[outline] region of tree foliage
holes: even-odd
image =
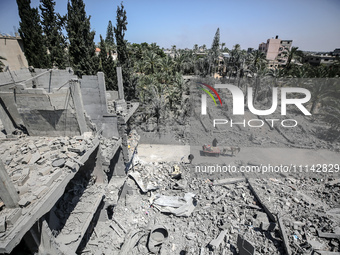
[[[45,36],[45,40],[46,46],[49,52],[49,66],[51,67],[55,66],[60,69],[64,69],[67,65],[66,46],[66,41],[62,33],[62,29],[66,21],[66,17],[62,17],[59,13],[55,13],[55,2],[52,0],[40,0],[41,3],[40,6],[42,21],[41,21],[43,32]]]
[[[128,53],[127,44],[125,40],[125,33],[127,29],[127,24],[128,24],[127,20],[126,11],[122,3],[121,2],[121,6],[117,6],[116,27],[114,27],[114,31],[116,40],[117,47],[118,61],[117,66],[122,66],[122,71],[124,91],[127,99],[128,100],[134,99],[137,96],[135,95],[136,89],[136,77],[133,76],[133,71],[129,57]]]
[[[24,48],[24,53],[29,65],[38,68],[47,68],[50,66],[47,54],[47,49],[45,45],[45,38],[43,37],[42,30],[38,8],[31,8],[30,3],[31,5],[31,0],[17,0],[18,9],[19,13],[20,20],[19,24],[20,28],[18,30],[23,42]]]
[[[111,20],[109,20],[109,21],[106,34],[105,42],[107,46],[108,47],[112,50],[114,46],[114,35],[113,28]]]
[[[116,68],[114,61],[113,62],[112,51],[107,46],[106,42],[104,40],[100,34],[100,54],[99,52],[100,65],[99,70],[105,73],[105,78],[106,88],[109,90],[116,90],[118,89],[117,82],[117,76],[115,66]]]
[[[67,7],[68,11],[67,18],[67,22],[66,31],[67,31],[70,44],[69,47],[69,54],[70,62],[75,71],[78,76],[95,74],[98,69],[99,65],[99,61],[95,54],[95,47],[94,38],[95,32],[91,31],[90,24],[90,17],[87,17],[85,10],[85,5],[82,0],[69,0]]]

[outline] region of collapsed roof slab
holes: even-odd
[[[5,232],[0,235],[0,253],[10,253],[21,240],[27,231],[44,215],[51,210],[51,209],[63,194],[66,186],[75,175],[79,169],[81,164],[83,164],[88,160],[90,156],[99,146],[99,137],[95,137],[86,145],[84,155],[77,157],[73,154],[66,152],[65,156],[69,155],[68,165],[61,168],[56,167],[53,172],[43,170],[51,164],[51,162],[45,164],[41,152],[48,148],[44,153],[50,153],[50,151],[56,150],[56,144],[50,143],[46,147],[46,141],[39,141],[39,139],[29,137],[27,140],[23,139],[13,149],[13,141],[7,141],[2,143],[2,148],[10,148],[7,154],[3,153],[0,156],[5,157],[11,151],[15,156],[15,151],[28,150],[29,147],[37,151],[32,154],[27,163],[23,157],[20,158],[19,166],[12,165],[8,158],[2,159],[10,172],[12,179],[15,179],[15,169],[22,169],[29,165],[32,166],[28,169],[33,169],[29,178],[34,178],[36,180],[28,181],[33,186],[28,189],[32,192],[20,197],[25,198],[32,202],[22,207],[19,212],[14,215],[18,215],[17,219],[13,219],[12,226],[8,226]],[[15,209],[7,209],[0,211],[0,215],[13,215]],[[73,139],[68,145],[74,149],[79,148],[79,144],[77,143],[77,139]],[[16,183],[21,191],[23,187]],[[57,138],[42,138],[52,140]],[[39,158],[34,156],[39,152]],[[19,157],[15,157],[15,160],[19,160]],[[12,146],[8,146],[11,142]],[[70,152],[68,149],[65,150]]]

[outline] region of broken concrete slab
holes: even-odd
[[[283,240],[284,247],[287,254],[288,255],[292,254],[291,251],[291,249],[289,243],[288,237],[286,231],[286,229],[284,225],[283,221],[281,217],[281,215],[277,215],[277,219],[281,235],[281,236]]]
[[[194,199],[195,195],[196,194],[190,193],[185,193],[184,198],[171,196],[164,196],[157,194],[153,201],[152,202],[153,205],[157,206],[161,206],[160,211],[166,213],[170,213],[174,214],[179,217],[181,216],[185,217],[189,217],[192,213],[196,207],[196,203]]]
[[[214,186],[223,185],[232,184],[240,182],[245,182],[246,180],[246,178],[244,177],[240,177],[238,178],[234,178],[224,179],[218,180],[214,180],[213,184]]]
[[[63,167],[65,163],[65,159],[61,158],[60,158],[58,159],[57,159],[52,162],[52,166],[55,167]]]
[[[237,242],[237,247],[239,251],[239,255],[254,255],[255,253],[255,249],[254,245],[245,239],[239,234],[238,233]]]
[[[13,226],[22,214],[22,209],[20,208],[14,208],[16,209],[11,209],[9,214],[7,214],[6,219],[6,224],[9,226]]]
[[[4,215],[0,215],[0,233],[2,233],[6,231],[6,216]]]
[[[213,248],[215,251],[218,248],[224,239],[225,236],[228,232],[228,230],[224,230],[222,231],[221,231],[217,238],[213,240],[209,243],[209,246]]]
[[[40,151],[38,151],[34,153],[31,158],[28,164],[33,164],[37,162],[41,157],[40,153],[38,152]]]
[[[322,238],[333,239],[339,239],[340,241],[340,236],[339,234],[331,233],[327,233],[323,232],[319,229],[317,229],[318,235],[318,236]]]
[[[23,197],[25,198],[21,198],[18,203],[20,207],[25,207],[31,203],[28,199],[27,197]]]
[[[128,176],[130,176],[134,179],[136,183],[139,187],[143,193],[145,193],[149,190],[146,189],[141,176],[139,172],[129,172]]]

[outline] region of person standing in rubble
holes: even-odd
[[[189,154],[188,158],[189,162],[189,164],[191,164],[193,159],[194,159],[194,155],[193,154]]]
[[[217,139],[215,137],[213,141],[212,140],[212,145],[213,147],[217,147]]]

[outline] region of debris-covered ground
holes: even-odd
[[[258,254],[286,254],[287,246],[291,254],[310,254],[317,251],[328,251],[339,252],[340,209],[339,198],[340,180],[329,178],[299,178],[292,176],[264,179],[254,179],[242,177],[213,179],[206,175],[192,174],[190,164],[182,162],[142,162],[137,156],[121,190],[119,200],[107,208],[108,214],[107,219],[99,220],[86,247],[81,251],[85,254],[149,254],[153,253],[166,254],[252,254],[252,248]],[[152,234],[155,229],[160,230],[157,248],[152,247]]]

